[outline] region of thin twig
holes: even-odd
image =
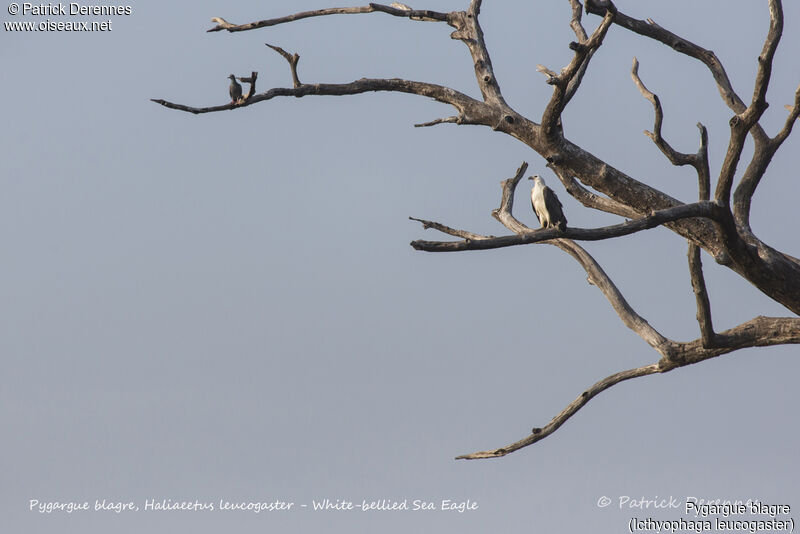
[[[423,127],[429,127],[440,124],[447,123],[460,123],[460,116],[451,116],[449,117],[436,119],[432,121],[421,123],[414,124],[414,127],[420,128]]]
[[[492,238],[494,236],[486,236],[474,233],[464,230],[457,229],[432,221],[410,217],[408,219],[422,223],[424,229],[432,228],[446,234],[451,235],[469,240],[479,240]]]

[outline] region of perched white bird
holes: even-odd
[[[562,231],[567,228],[567,220],[562,211],[562,205],[553,191],[545,184],[544,179],[537,175],[529,177],[529,179],[534,180],[534,186],[531,193],[531,201],[533,210],[539,221],[542,228],[548,228],[555,227]]]
[[[242,86],[236,81],[236,77],[232,74],[229,75],[231,82],[229,89],[229,93],[233,103],[237,103],[241,99],[242,95]]]

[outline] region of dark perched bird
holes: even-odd
[[[240,84],[236,81],[236,77],[232,74],[229,75],[231,82],[229,89],[229,93],[233,103],[237,103],[241,99],[242,95],[242,88]]]
[[[536,175],[528,178],[534,181],[534,186],[531,193],[531,201],[533,210],[539,221],[542,228],[548,228],[555,227],[562,231],[567,228],[567,220],[562,211],[562,205],[553,191],[548,187],[540,176]]]

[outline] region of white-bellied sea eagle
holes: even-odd
[[[531,201],[533,210],[539,221],[542,228],[548,228],[555,227],[562,231],[567,228],[567,220],[562,211],[562,205],[553,191],[545,184],[544,179],[537,175],[529,177],[529,179],[534,180],[534,186],[531,193]]]

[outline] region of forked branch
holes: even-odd
[[[456,459],[479,459],[498,458],[533,444],[552,434],[594,397],[607,389],[626,380],[668,371],[703,361],[745,348],[771,346],[800,343],[800,318],[791,318],[758,317],[718,334],[719,346],[712,348],[705,348],[701,339],[686,343],[675,343],[673,347],[676,357],[672,359],[662,358],[656,363],[615,373],[589,387],[570,403],[544,427],[533,428],[530,434],[524,438],[503,447],[456,456]]]
[[[577,83],[570,86],[577,78],[578,73],[585,69],[591,54],[600,47],[616,13],[613,3],[609,2],[602,22],[595,30],[590,38],[584,42],[570,42],[570,47],[575,53],[569,65],[559,74],[548,78],[548,83],[554,86],[553,94],[543,113],[541,124],[542,130],[546,136],[552,136],[556,134],[558,122],[565,107],[569,100],[567,96],[568,92],[572,95],[577,89]]]
[[[290,66],[293,82],[294,88],[299,88],[302,84],[299,79],[297,71],[297,65],[299,61],[300,57],[298,53],[290,54],[281,47],[265,43],[268,47],[274,50],[287,60]]]
[[[559,238],[536,241],[555,246],[566,252],[578,262],[586,272],[588,281],[600,290],[612,306],[624,324],[665,357],[671,358],[672,343],[658,332],[632,308],[614,283],[592,256],[575,242],[569,239]],[[519,221],[513,214],[513,200],[516,187],[527,169],[527,163],[523,162],[513,177],[503,181],[500,207],[492,211],[492,216],[517,236],[524,237],[541,231],[534,231]],[[454,230],[447,226],[427,221],[422,221],[426,228],[432,227],[451,235],[461,235],[464,230]],[[481,242],[497,238],[484,238],[471,234],[478,239],[472,241],[467,238],[467,242]]]
[[[698,176],[699,190],[699,200],[710,200],[710,174],[708,158],[708,136],[706,128],[700,123],[696,124],[700,130],[701,140],[700,149],[694,154],[687,154],[676,151],[662,136],[663,110],[659,98],[645,86],[638,73],[639,62],[634,56],[631,72],[631,77],[643,96],[653,104],[655,116],[654,128],[652,132],[645,130],[645,134],[652,140],[673,165],[678,166],[690,165],[695,168]]]

